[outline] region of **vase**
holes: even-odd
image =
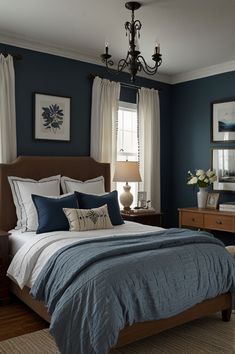
[[[197,198],[198,208],[205,208],[206,206],[207,198],[208,194],[207,189],[206,187],[199,187],[199,191],[197,193]]]

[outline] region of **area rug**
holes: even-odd
[[[216,315],[194,321],[185,325],[172,329],[122,348],[115,350],[115,354],[223,354],[235,354],[235,315],[233,314],[230,322],[222,322],[221,317]],[[47,329],[35,332],[0,342],[0,354],[59,354],[53,339],[50,335]]]

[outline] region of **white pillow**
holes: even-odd
[[[38,221],[36,209],[33,202],[31,195],[34,194],[42,196],[60,196],[60,175],[57,175],[42,179],[38,181],[31,179],[22,178],[18,177],[10,176],[8,178],[13,196],[13,200],[16,208],[17,219],[17,224],[16,229],[22,229],[22,231],[33,231],[37,230],[38,225]]]
[[[105,192],[104,183],[104,177],[100,176],[96,178],[88,180],[84,182],[77,180],[64,176],[62,176],[61,179],[61,185],[63,192],[64,193],[75,192],[75,191],[83,193],[92,194],[97,194],[97,195],[106,193]]]

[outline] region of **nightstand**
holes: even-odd
[[[9,246],[8,239],[9,233],[4,231],[0,230],[0,302],[1,304],[5,304],[9,302],[9,286],[8,279],[6,276],[7,269],[9,264]]]
[[[136,213],[136,214],[129,212],[131,213],[127,213],[121,212],[121,215],[124,220],[129,221],[136,222],[142,224],[161,227],[162,223],[162,213]]]

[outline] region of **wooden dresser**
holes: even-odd
[[[178,208],[179,214],[179,227],[189,227],[202,229],[213,230],[219,230],[229,232],[235,232],[235,213],[216,210],[207,209],[189,208]]]

